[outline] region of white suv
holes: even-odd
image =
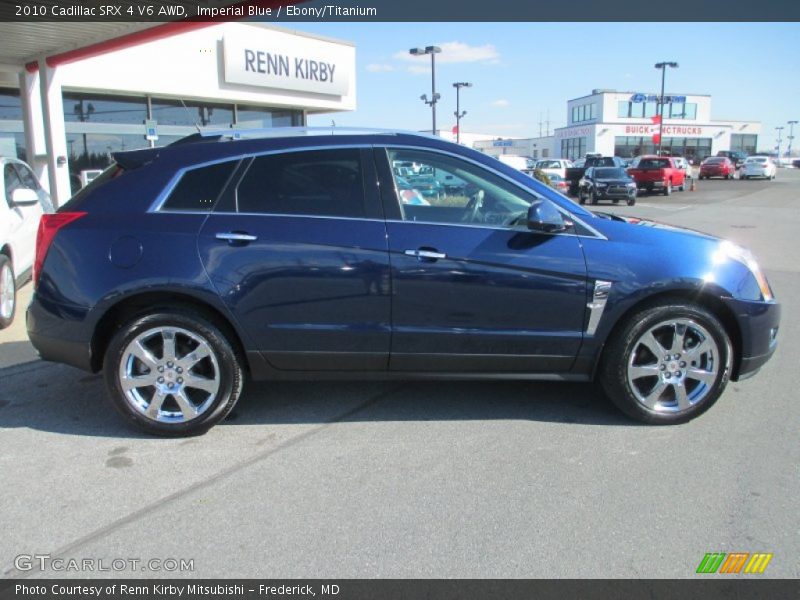
[[[16,310],[16,291],[18,286],[29,278],[34,263],[36,236],[40,218],[43,212],[52,212],[52,205],[49,197],[28,165],[23,162],[13,158],[0,157],[0,176],[2,180],[5,197],[4,201],[0,201],[0,329],[6,328],[12,323]]]

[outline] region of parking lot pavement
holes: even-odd
[[[713,410],[689,424],[669,427],[643,427],[618,414],[593,385],[519,382],[287,382],[252,385],[229,419],[198,439],[168,440],[145,437],[127,428],[105,400],[100,377],[38,361],[30,362],[17,327],[0,333],[0,357],[21,356],[15,365],[0,369],[0,498],[5,516],[0,548],[0,573],[38,577],[43,573],[14,571],[14,556],[40,553],[69,558],[193,559],[193,573],[134,571],[93,573],[100,576],[309,577],[692,577],[705,552],[772,552],[774,556],[763,576],[800,577],[798,518],[800,446],[796,440],[800,411],[794,379],[799,348],[800,275],[796,257],[800,248],[800,172],[781,171],[776,182],[704,181],[697,192],[641,199],[635,207],[597,207],[708,231],[749,245],[760,259],[784,308],[779,351],[756,378],[732,384]]]

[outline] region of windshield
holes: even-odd
[[[655,169],[670,168],[670,161],[667,159],[652,158],[654,159],[644,159],[640,161],[638,167],[641,169]]]
[[[540,169],[546,169],[551,168],[549,169],[557,168],[555,169],[562,167],[558,161],[550,160],[544,160],[537,163],[536,167]]]
[[[628,177],[624,169],[620,168],[599,168],[595,170],[595,177],[599,179],[627,179]]]

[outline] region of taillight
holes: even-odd
[[[49,248],[59,229],[76,220],[88,214],[84,212],[61,212],[63,213],[43,214],[40,220],[36,238],[35,259],[33,269],[33,278],[34,286],[38,285],[38,281],[41,274],[41,270]]]

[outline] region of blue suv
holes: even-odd
[[[30,338],[42,358],[105,374],[109,399],[131,423],[153,434],[175,436],[202,433],[229,414],[248,379],[341,378],[476,378],[599,381],[612,401],[630,417],[655,424],[681,423],[700,415],[717,400],[729,380],[753,375],[775,351],[780,311],[766,279],[749,251],[717,238],[650,222],[592,213],[530,177],[482,153],[429,137],[402,132],[306,130],[198,134],[168,147],[115,154],[115,164],[40,225],[34,274],[36,291],[26,319]],[[409,166],[436,183],[436,196],[415,189]]]

